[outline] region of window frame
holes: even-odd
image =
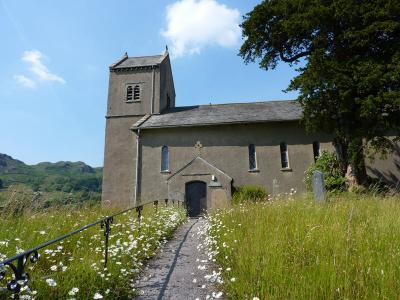
[[[161,149],[161,159],[160,172],[163,173],[168,173],[170,172],[169,167],[169,148],[167,145],[163,145]]]
[[[313,147],[313,155],[314,161],[315,163],[317,159],[321,154],[320,142],[318,141],[313,141],[312,145]],[[317,154],[315,153],[318,152]]]
[[[288,144],[285,142],[281,142],[280,145],[280,150],[281,166],[281,170],[291,170],[290,163],[288,147]],[[286,164],[284,164],[284,161],[286,161]]]
[[[248,147],[248,160],[249,172],[258,172],[257,153],[255,144],[249,144]],[[253,167],[251,166],[254,165]],[[253,165],[252,163],[253,161]]]

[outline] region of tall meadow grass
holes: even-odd
[[[373,196],[342,194],[331,198],[329,203],[321,204],[316,203],[309,198],[237,205],[230,209],[212,214],[209,218],[211,225],[209,233],[214,242],[214,248],[217,252],[216,260],[223,270],[224,286],[230,299],[251,299],[255,297],[262,299],[398,299],[400,291],[400,197],[396,196],[383,198]]]

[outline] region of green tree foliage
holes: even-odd
[[[233,197],[233,202],[237,204],[239,203],[252,202],[256,202],[264,200],[267,198],[267,194],[266,190],[262,187],[260,186],[256,186],[246,185],[240,187],[234,192]]]
[[[345,185],[345,179],[342,175],[340,168],[339,163],[335,154],[331,152],[327,151],[322,151],[321,155],[317,158],[316,162],[309,167],[306,171],[304,181],[306,186],[308,190],[312,190],[312,177],[313,173],[317,170],[323,173],[324,177],[325,185],[326,189],[330,191],[343,189]]]
[[[292,80],[288,90],[299,91],[299,100],[304,112],[303,121],[308,132],[323,131],[333,135],[333,141],[339,160],[342,176],[347,172],[348,182],[352,178],[354,184],[365,184],[367,179],[365,164],[365,156],[373,157],[377,152],[384,155],[393,150],[393,141],[388,135],[396,136],[395,141],[399,141],[400,123],[400,0],[374,0],[368,1],[346,0],[269,0],[261,3],[245,16],[242,27],[245,40],[240,50],[240,54],[247,63],[260,59],[260,66],[266,70],[275,68],[280,61],[292,64],[300,63],[299,74]]]

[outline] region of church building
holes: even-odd
[[[299,121],[303,112],[297,101],[273,101],[242,103],[198,105],[179,107],[175,105],[175,90],[169,53],[161,55],[138,57],[130,57],[126,54],[110,67],[108,99],[107,109],[102,201],[113,206],[128,207],[136,204],[168,199],[186,201],[189,213],[194,216],[202,211],[229,205],[233,189],[245,185],[263,186],[271,195],[273,188],[275,193],[284,193],[294,189],[299,192],[304,191],[304,172],[323,149],[333,150],[330,136],[322,133],[316,134],[307,134]],[[368,167],[369,175],[380,176],[389,180],[399,178],[399,160],[397,156],[384,161],[380,159]]]

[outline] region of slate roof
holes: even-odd
[[[207,105],[180,107],[172,108],[159,115],[152,115],[143,122],[135,125],[131,128],[153,128],[176,127],[202,126],[241,123],[259,123],[268,122],[295,121],[301,119],[302,111],[298,101],[294,100],[287,100],[283,101],[272,101],[245,103],[219,104],[215,105]]]
[[[111,68],[116,69],[130,68],[139,67],[145,67],[149,66],[158,65],[162,62],[166,55],[141,56],[143,57],[129,57],[126,55],[120,60],[116,63],[111,66]]]

